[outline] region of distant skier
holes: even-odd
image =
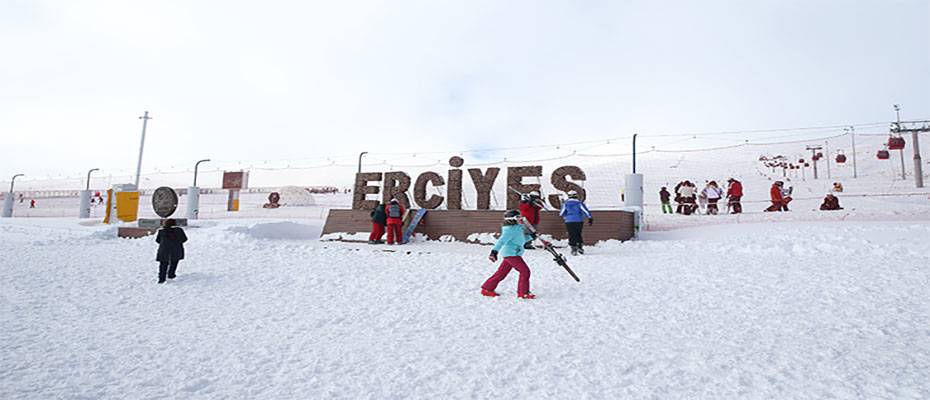
[[[372,225],[372,231],[369,237],[368,244],[379,244],[383,243],[382,238],[385,232],[385,226],[387,223],[387,215],[385,211],[385,206],[379,202],[377,204],[370,214]]]
[[[782,190],[783,188],[783,181],[777,181],[773,183],[770,189],[770,197],[772,205],[764,210],[768,212],[783,211],[788,211],[787,205],[791,200],[791,196],[785,196]]]
[[[819,209],[823,211],[829,211],[840,210],[844,209],[839,205],[839,199],[831,193],[828,193],[825,197]]]
[[[782,211],[789,211],[788,207],[788,203],[792,200],[791,195],[793,191],[793,187],[785,187],[782,181],[780,187],[783,199],[782,204]]]
[[[671,196],[666,187],[662,186],[659,193],[663,214],[673,213],[672,207],[670,203],[670,198]]]
[[[710,181],[707,185],[702,191],[702,196],[706,199],[707,203],[707,209],[706,213],[710,215],[714,215],[718,214],[718,207],[717,203],[723,195],[722,189],[720,189],[715,181]]]
[[[589,225],[593,225],[594,220],[586,205],[578,199],[578,193],[571,189],[568,193],[568,198],[562,205],[560,215],[564,220],[568,234],[572,255],[584,254],[582,232],[585,218],[587,218]]]
[[[19,202],[21,205],[24,201],[24,196],[21,192],[19,195]]]
[[[695,211],[696,207],[695,200],[696,188],[691,182],[686,180],[682,183],[677,192],[681,199],[683,207],[682,207],[684,215],[690,215]]]
[[[537,296],[530,292],[530,279],[531,271],[523,259],[524,245],[532,237],[526,234],[521,224],[523,219],[517,210],[509,210],[505,212],[500,236],[492,249],[488,258],[492,262],[497,262],[499,255],[504,258],[499,268],[482,286],[481,292],[482,296],[495,297],[500,296],[495,291],[499,283],[504,280],[512,269],[516,269],[519,274],[517,290],[517,297],[523,299],[533,299]]]
[[[156,241],[159,245],[156,258],[159,264],[158,284],[165,284],[166,278],[173,279],[176,277],[176,271],[180,260],[183,260],[185,255],[183,243],[187,241],[186,235],[181,227],[177,227],[174,219],[166,219],[163,224],[163,228],[159,230],[156,237]]]
[[[385,208],[387,216],[386,224],[387,232],[387,244],[392,245],[396,243],[400,246],[402,239],[402,234],[401,230],[403,222],[404,208],[397,199],[391,199],[389,203]]]
[[[534,191],[522,197],[519,205],[519,209],[521,216],[525,217],[528,222],[532,225],[534,229],[537,228],[540,221],[540,210],[543,209],[539,192]],[[524,243],[524,248],[529,249],[534,249],[532,242],[532,238],[530,238]]]
[[[31,199],[30,203],[30,207],[28,208],[36,208],[37,203],[35,199]]]
[[[743,190],[741,182],[733,178],[729,178],[728,181],[729,185],[727,191],[728,204],[730,209],[732,210],[732,214],[738,214],[742,212],[741,202],[741,198],[743,195]]]
[[[684,181],[680,181],[674,186],[673,191],[675,195],[674,199],[677,205],[675,213],[679,214],[683,214],[684,201],[680,193],[680,188],[684,185]]]

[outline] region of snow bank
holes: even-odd
[[[315,240],[319,238],[322,230],[320,224],[313,225],[290,222],[273,222],[269,223],[258,223],[246,227],[240,226],[236,226],[228,228],[229,232],[239,233],[258,239],[283,240]]]

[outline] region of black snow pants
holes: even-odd
[[[742,212],[741,202],[741,196],[731,196],[729,202],[732,212],[730,213],[734,214],[737,214]]]
[[[167,261],[159,261],[159,272],[158,277],[159,281],[165,281],[166,277],[175,278],[177,268],[180,260],[174,259],[169,262]]]
[[[569,243],[572,248],[579,248],[583,247],[583,237],[582,239],[583,222],[567,222],[566,227],[569,239]]]

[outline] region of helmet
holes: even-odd
[[[522,218],[520,212],[516,210],[511,209],[504,212],[504,225],[514,225],[518,223]]]
[[[567,192],[569,198],[578,198],[578,192],[574,190],[571,190]]]
[[[537,191],[533,191],[529,193],[530,198],[531,197],[536,197],[536,198],[540,197],[540,193]]]
[[[396,198],[392,198],[390,201],[390,203],[398,203],[398,200]]]

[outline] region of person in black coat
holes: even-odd
[[[157,232],[156,241],[159,245],[156,258],[159,264],[158,284],[165,283],[166,277],[173,280],[176,276],[176,271],[180,260],[184,259],[184,248],[183,243],[187,241],[186,235],[182,229],[176,226],[176,221],[172,219],[168,219],[163,223],[164,227]]]
[[[374,209],[370,213],[372,225],[372,231],[369,237],[368,244],[378,244],[383,243],[382,238],[385,232],[385,226],[387,222],[387,215],[383,204],[378,203]]]

